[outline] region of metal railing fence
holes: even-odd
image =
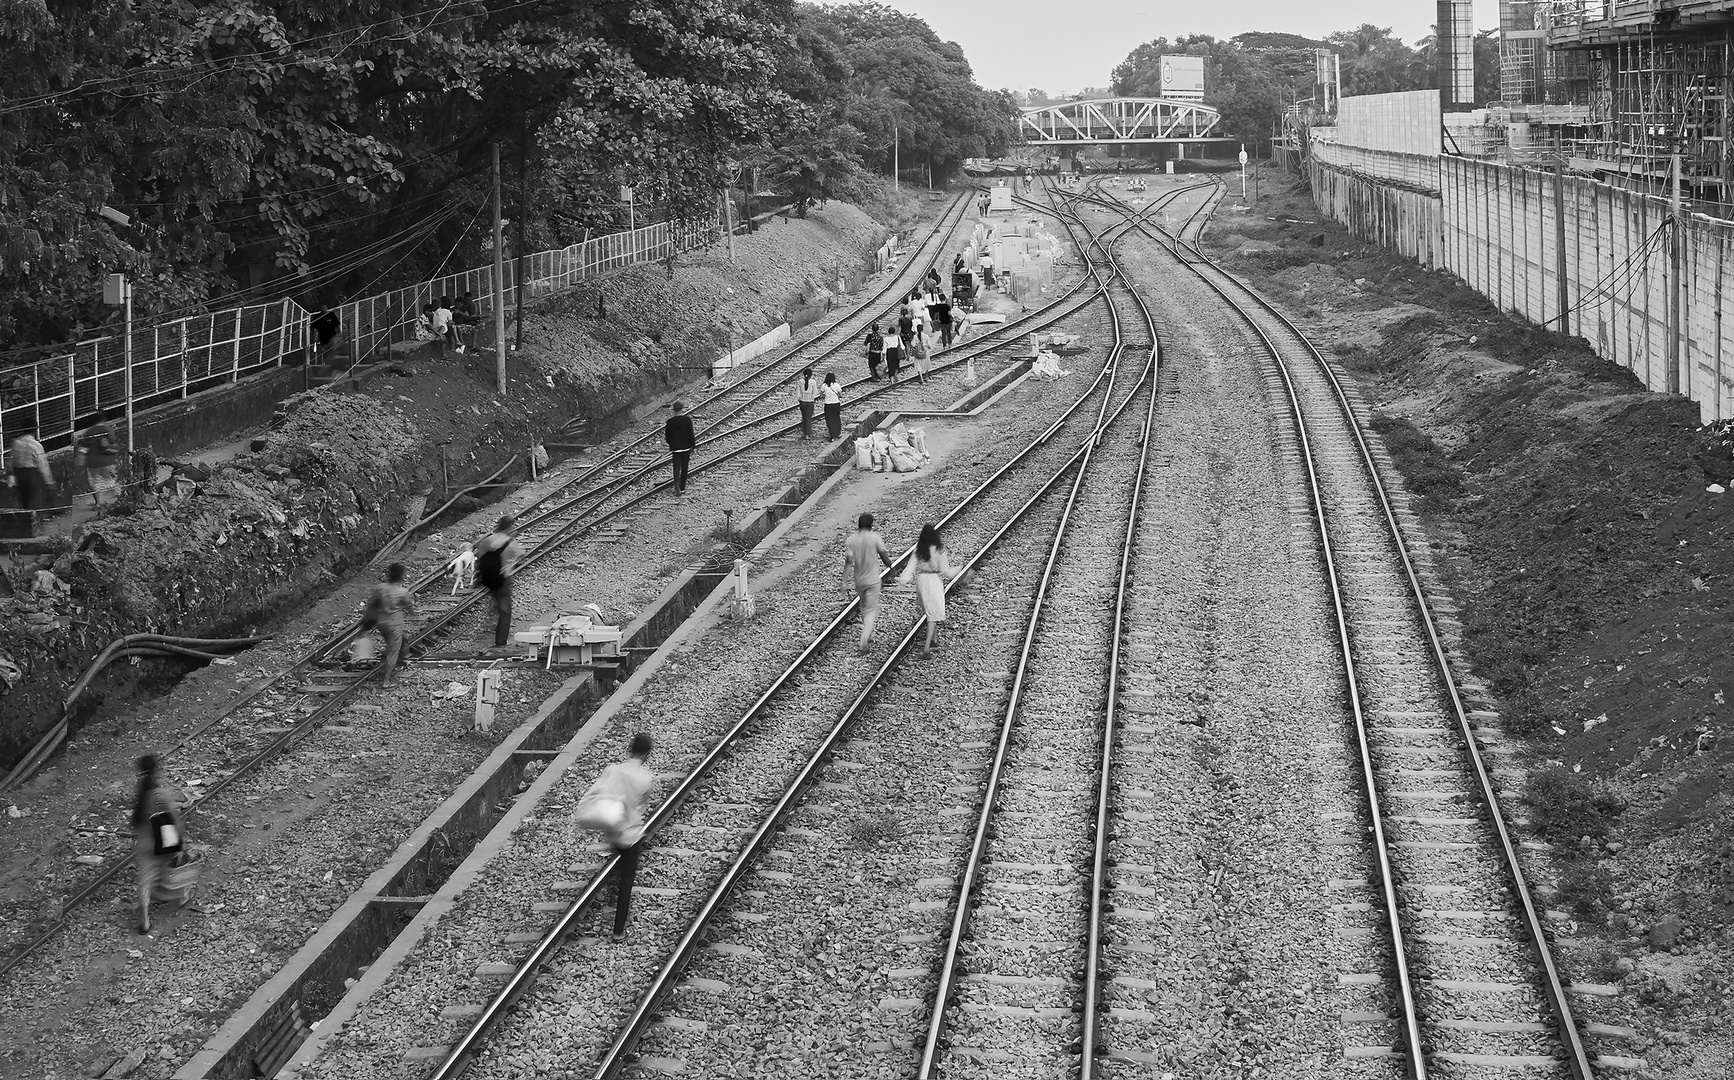
[[[187,397],[284,362],[305,352],[311,343],[310,312],[287,298],[135,326],[131,334],[132,411]],[[33,426],[48,449],[67,446],[102,413],[127,407],[126,333],[75,342],[43,359],[0,369],[0,448],[24,427]],[[723,235],[719,216],[714,214],[690,223],[662,222],[524,256],[525,300],[551,294],[626,267],[653,262],[715,242]],[[422,304],[471,291],[484,318],[492,312],[493,267],[488,265],[353,301],[339,308],[353,364],[413,338]],[[508,306],[516,299],[517,261],[506,260],[502,283]]]

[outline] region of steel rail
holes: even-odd
[[[872,694],[880,687],[925,626],[925,620],[917,620],[863,690],[857,696],[745,846],[721,881],[715,886],[676,947],[652,980],[595,1071],[596,1080],[607,1080],[619,1073],[660,1003],[692,957],[703,934],[778,827],[857,720]],[[1120,354],[1117,348],[1102,371],[1111,379],[1093,430],[1080,448],[997,532],[965,566],[963,572],[973,570],[1015,525],[1075,467],[1081,479],[1106,427],[1117,421],[1154,373],[1154,360],[1147,362],[1137,383],[1110,416],[1114,379],[1117,375]],[[1066,521],[1077,490],[1075,480],[1073,497],[1069,500],[1054,542],[1056,551],[1066,535]],[[1079,404],[1093,392],[1093,384]]]
[[[1245,306],[1235,301],[1218,281],[1199,269],[1199,262],[1208,266],[1298,340],[1329,383],[1356,442],[1359,454],[1399,557],[1434,661],[1434,672],[1445,692],[1477,785],[1488,808],[1506,872],[1520,902],[1522,922],[1537,961],[1544,974],[1543,989],[1556,1022],[1556,1034],[1566,1052],[1566,1064],[1575,1080],[1594,1080],[1595,1075],[1545,933],[1541,912],[1537,909],[1520,864],[1517,849],[1499,805],[1496,786],[1483,757],[1454,678],[1451,666],[1376,463],[1338,377],[1310,339],[1258,292],[1219,267],[1192,243],[1185,244],[1200,260],[1185,264],[1227,302],[1265,343],[1283,375],[1298,428],[1304,433],[1304,422],[1286,363],[1274,343]],[[1382,838],[1377,846],[1388,897],[1392,890]],[[1322,536],[1326,523],[1315,476],[1313,496]],[[1370,752],[1364,728],[1360,732],[1364,760]],[[1351,666],[1346,635],[1342,641],[1346,667]],[[1414,1005],[1405,997],[1413,1030]],[[1311,451],[1303,446],[1311,475]],[[1418,1034],[1411,1037],[1419,1049]]]
[[[1325,508],[1323,487],[1319,478],[1306,423],[1291,374],[1280,353],[1263,328],[1219,287],[1216,292],[1244,319],[1275,360],[1287,394],[1296,427],[1313,515],[1318,533],[1337,640],[1342,657],[1348,703],[1356,732],[1372,837],[1392,951],[1406,1062],[1411,1080],[1425,1080],[1428,1074],[1415,995],[1402,929],[1403,921],[1388,849],[1388,841],[1349,627],[1349,622]]]
[[[1095,1079],[1102,976],[1100,958],[1106,942],[1103,932],[1105,897],[1108,890],[1107,871],[1115,745],[1119,716],[1118,697],[1126,606],[1149,457],[1158,393],[1151,393],[1140,439],[1140,455],[1130,499],[1131,511],[1128,517],[1117,578],[1100,758],[1097,773],[1096,809],[1087,930],[1080,1053],[1080,1080]],[[1163,366],[1158,340],[1153,346],[1158,380]]]
[[[528,991],[544,968],[595,901],[616,867],[618,856],[609,856],[584,888],[538,942],[462,1036],[451,1046],[442,1062],[429,1074],[429,1080],[453,1080],[468,1068],[518,1000]],[[819,632],[677,785],[645,824],[645,837],[655,836],[717,763],[730,753],[738,739],[849,619],[859,606],[859,598],[851,601]],[[1109,374],[1106,366],[1067,411],[965,497],[937,523],[941,528],[947,525],[1063,429]],[[616,1044],[635,1043],[637,1037],[630,1019]],[[1082,448],[1049,482],[1049,486],[1059,481],[1083,452]],[[914,554],[911,546],[885,574],[892,574]],[[918,621],[892,656],[896,656],[924,624]],[[648,1017],[649,1008],[638,1008],[633,1016]],[[641,1003],[654,1000],[657,994],[647,994]]]
[[[1100,421],[1077,472],[1040,579],[1001,720],[999,736],[982,794],[976,827],[958,884],[952,921],[938,973],[925,1038],[916,1074],[919,1080],[933,1080],[945,1027],[945,1014],[958,973],[959,957],[971,914],[971,903],[987,847],[1011,739],[1027,685],[1031,657],[1060,553],[1094,452],[1106,427]],[[1148,417],[1152,414],[1156,397],[1154,375],[1158,367],[1159,341],[1153,316],[1106,245],[1102,252],[1142,313],[1151,336],[1150,350],[1138,386],[1151,383],[1150,402],[1140,442],[1147,447]],[[1124,346],[1117,310],[1112,363],[1116,364]],[[1136,519],[1137,504],[1133,503],[1130,518]],[[1122,409],[1134,399],[1136,391],[1128,396]],[[1104,747],[1111,745],[1104,727]]]

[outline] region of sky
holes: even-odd
[[[1409,44],[1430,33],[1437,9],[1434,0],[1193,0],[1165,3],[1160,0],[886,0],[891,7],[924,18],[941,38],[959,43],[970,61],[978,83],[988,88],[1041,89],[1053,95],[1108,84],[1112,69],[1138,45],[1152,39],[1200,32],[1224,39],[1250,30],[1283,31],[1318,37],[1369,22],[1390,29]],[[1474,0],[1475,24],[1479,30],[1498,27],[1498,0]]]

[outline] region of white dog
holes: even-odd
[[[470,544],[465,544],[454,559],[448,564],[448,569],[452,576],[452,595],[456,594],[460,588],[473,588],[475,581],[475,570],[477,559]]]

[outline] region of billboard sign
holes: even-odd
[[[1161,97],[1185,100],[1202,100],[1204,93],[1204,58],[1197,56],[1162,56],[1161,61]]]

